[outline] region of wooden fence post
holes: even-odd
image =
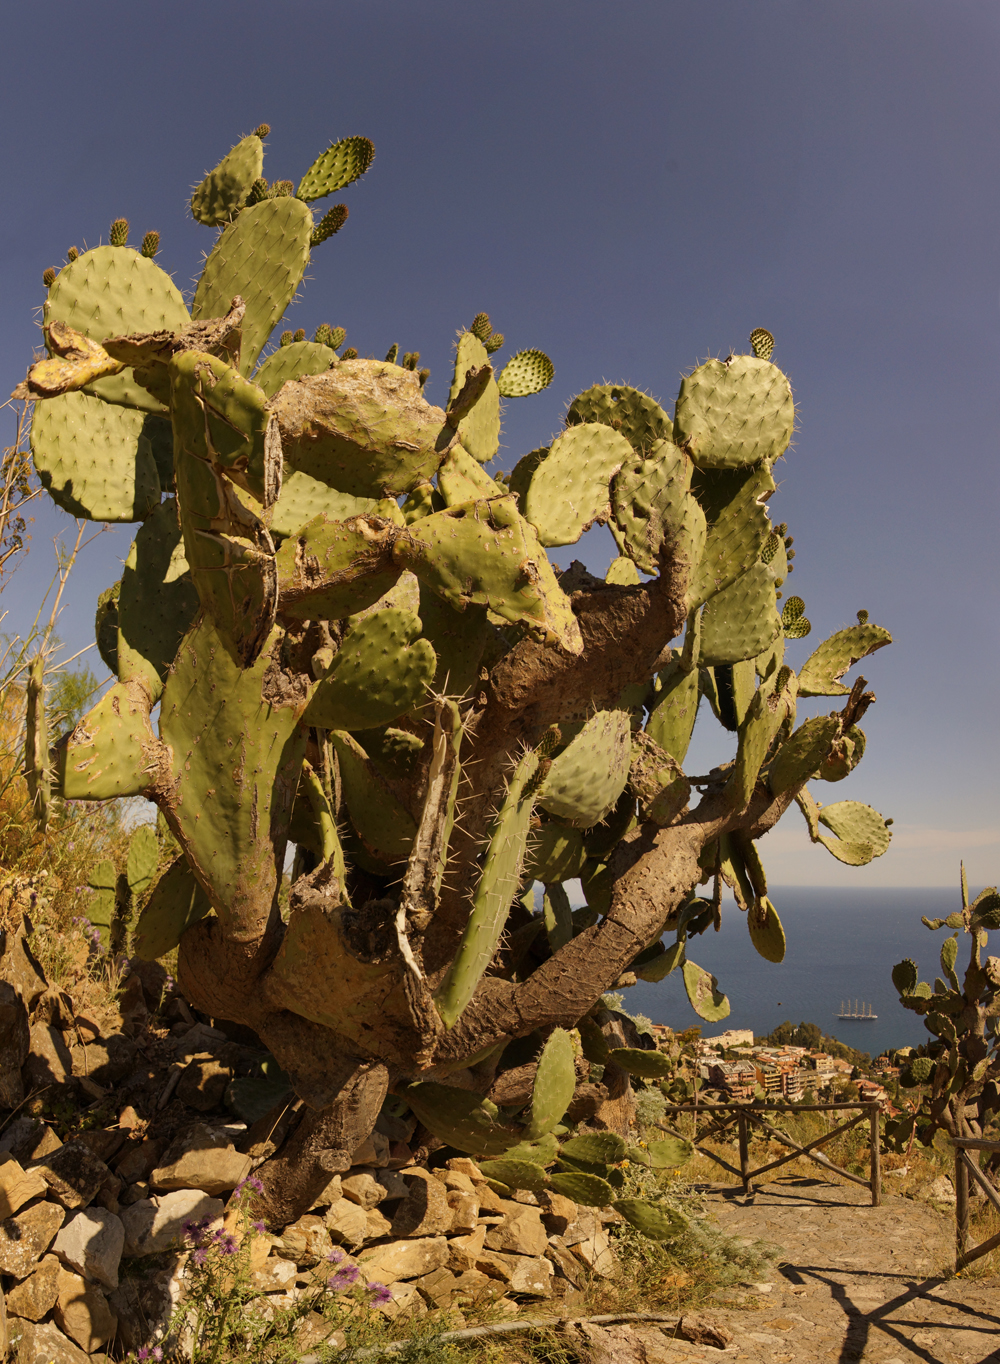
[[[749,1170],[748,1125],[746,1114],[737,1114],[740,1168],[745,1192],[750,1193]]]
[[[870,1126],[870,1166],[871,1202],[873,1207],[878,1207],[881,1203],[880,1127],[880,1110],[877,1103],[872,1103],[870,1110],[869,1122]]]
[[[969,1176],[965,1164],[965,1151],[956,1145],[955,1150],[956,1236],[956,1269],[962,1268],[962,1261],[968,1246],[969,1218]]]

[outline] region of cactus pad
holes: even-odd
[[[191,199],[192,216],[199,222],[208,226],[219,226],[229,222],[243,206],[255,181],[261,176],[263,163],[263,145],[260,137],[253,133],[241,140],[203,180],[195,190]]]
[[[43,832],[47,826],[51,793],[48,733],[44,694],[44,657],[40,654],[35,657],[30,667],[26,689],[25,742],[25,757],[24,772],[34,817]]]
[[[626,1145],[620,1136],[612,1132],[595,1132],[571,1138],[564,1142],[560,1149],[560,1155],[567,1157],[574,1161],[589,1164],[614,1164],[625,1158]]]
[[[694,1156],[694,1148],[691,1142],[682,1138],[667,1138],[649,1142],[646,1148],[651,1169],[677,1169]]]
[[[416,833],[416,821],[394,795],[361,746],[349,732],[336,732],[330,736],[338,758],[345,803],[355,828],[365,846],[374,857],[387,864],[395,863],[408,856]]]
[[[541,543],[546,546],[573,544],[596,521],[606,521],[610,514],[609,481],[625,463],[633,458],[632,448],[624,437],[607,426],[592,422],[572,426],[554,441],[547,456],[537,465],[523,500],[526,518],[537,527]]]
[[[553,1129],[561,1120],[573,1097],[576,1081],[574,1065],[574,1051],[570,1033],[556,1027],[547,1039],[538,1062],[534,1083],[529,1122],[525,1135],[527,1140],[537,1140]]]
[[[632,1075],[645,1080],[661,1079],[671,1073],[672,1065],[669,1059],[659,1051],[630,1048],[614,1048],[609,1053],[609,1062],[617,1065]]]
[[[160,501],[160,484],[150,443],[143,434],[144,414],[81,392],[68,394],[36,402],[31,430],[31,449],[40,480],[57,504],[71,515],[101,522],[126,522],[143,520]]]
[[[848,627],[837,632],[821,644],[808,658],[799,673],[799,693],[804,696],[823,695],[846,695],[850,690],[839,681],[854,664],[876,650],[892,642],[892,635],[882,627],[866,623]]]
[[[315,689],[305,714],[305,723],[329,729],[361,730],[387,724],[421,702],[434,676],[437,661],[432,646],[420,637],[421,619],[406,610],[390,609],[378,611],[364,618],[347,633],[328,670]]]
[[[132,250],[105,246],[82,253],[59,274],[46,299],[42,322],[62,321],[97,343],[113,335],[182,330],[191,320],[181,294],[167,274],[151,260]],[[123,373],[97,379],[85,391],[110,402],[153,412],[163,412],[162,405],[137,383],[128,368]],[[229,298],[219,314],[224,314],[229,308]]]
[[[774,347],[774,338],[770,332],[763,328],[756,328],[751,333],[749,339],[753,355],[768,362],[771,358]]]
[[[497,384],[501,397],[514,398],[531,395],[542,391],[552,382],[554,375],[554,367],[550,358],[543,351],[531,349],[519,352],[508,361],[497,380]]]
[[[473,500],[503,495],[506,491],[460,445],[455,445],[447,453],[438,471],[438,488],[446,506],[453,507]]]
[[[517,1130],[498,1122],[484,1105],[480,1095],[431,1081],[423,1081],[408,1086],[404,1092],[405,1100],[420,1121],[447,1144],[476,1156],[500,1156],[521,1139]]]
[[[739,728],[739,739],[736,759],[725,789],[725,797],[732,809],[742,811],[746,809],[753,794],[761,768],[773,741],[783,724],[794,717],[796,694],[795,677],[790,668],[784,667],[770,680],[756,691]]]
[[[548,1186],[552,1191],[565,1197],[580,1205],[602,1208],[610,1205],[614,1201],[615,1191],[607,1181],[594,1174],[574,1171],[554,1173],[550,1176]]]
[[[776,609],[775,582],[769,565],[759,562],[722,591],[713,596],[702,610],[699,662],[706,666],[737,663],[755,658],[766,650],[781,633],[781,622]]]
[[[563,751],[554,759],[541,788],[539,802],[546,811],[569,824],[583,828],[590,828],[604,818],[619,799],[627,781],[631,755],[631,732],[629,716],[625,710],[597,712]]]
[[[247,308],[243,319],[240,373],[250,375],[268,337],[294,297],[307,265],[313,222],[310,210],[297,199],[284,197],[265,201],[243,210],[234,222],[224,229],[207,261],[195,292],[191,315],[196,320],[225,316],[235,296],[243,297]]]
[[[375,498],[362,498],[338,491],[302,472],[291,472],[283,478],[281,491],[271,513],[271,531],[274,536],[284,538],[294,535],[322,512],[330,521],[343,521],[357,515],[373,511],[376,505]]]
[[[149,722],[149,696],[139,683],[117,684],[111,687],[70,733],[61,740],[54,751],[57,775],[54,785],[63,799],[101,800],[141,794],[151,784],[158,747]]]
[[[582,423],[598,422],[610,426],[624,436],[636,452],[644,455],[660,440],[673,440],[673,423],[656,400],[629,385],[595,385],[577,396],[567,411],[566,426]]]
[[[713,359],[706,362],[682,381],[675,412],[676,440],[688,449],[696,464],[703,468],[734,468],[776,460],[788,446],[794,426],[795,409],[788,380],[774,364],[754,356],[734,356],[725,361]]]
[[[294,535],[285,540],[276,556],[280,610],[284,619],[339,619],[353,615],[374,604],[395,585],[402,568],[391,560],[396,528],[385,519],[372,516],[355,516],[341,522],[323,514],[313,517]],[[334,724],[334,728],[353,727]]]
[[[688,597],[691,608],[702,603],[734,582],[758,561],[770,531],[767,510],[767,499],[775,490],[775,483],[766,465],[751,469],[698,471],[692,481],[692,490],[706,514],[707,530],[704,552],[690,584]]]
[[[118,603],[121,586],[120,580],[100,594],[95,619],[95,635],[98,651],[102,660],[113,675],[118,676]]]
[[[701,560],[706,540],[706,520],[704,511],[689,491],[691,466],[687,456],[669,441],[663,440],[652,447],[647,458],[626,463],[611,482],[611,503],[616,523],[623,536],[626,552],[641,571],[647,574],[658,574],[661,547],[667,541],[675,559],[684,560],[692,573]]]
[[[841,801],[821,807],[818,816],[819,822],[829,828],[836,837],[846,843],[856,845],[867,844],[871,847],[873,856],[880,856],[888,849],[891,839],[891,833],[881,815],[870,806],[854,801]]]
[[[683,965],[682,974],[689,1001],[695,1012],[706,1021],[717,1022],[730,1014],[730,1004],[728,998],[718,990],[716,977],[691,961],[687,960]]]
[[[526,860],[525,873],[547,885],[573,879],[580,874],[587,856],[581,831],[553,820],[547,820],[533,833]]]
[[[534,1162],[509,1158],[502,1158],[498,1160],[482,1162],[479,1167],[483,1174],[511,1189],[522,1189],[536,1193],[544,1191],[548,1187],[549,1179],[541,1165]]]
[[[198,595],[187,569],[174,500],[169,499],[156,507],[142,525],[126,561],[118,604],[117,672],[123,682],[137,675],[143,677],[154,702],[159,699],[163,684],[183,637],[192,624],[200,606]]]
[[[891,974],[893,984],[901,996],[913,993],[919,980],[917,964],[911,959],[905,959],[893,967]]]
[[[681,1213],[665,1205],[641,1199],[618,1199],[613,1204],[613,1209],[648,1239],[667,1242],[676,1239],[689,1229],[689,1222]]]
[[[817,716],[806,720],[782,745],[771,764],[768,773],[768,781],[772,794],[778,796],[791,787],[807,780],[817,771],[830,749],[840,730],[840,720],[834,716]]]
[[[692,734],[700,699],[698,669],[685,669],[679,659],[674,659],[659,675],[659,686],[654,695],[646,725],[646,732],[657,745],[680,763],[684,761]]]
[[[629,787],[640,803],[640,820],[667,826],[686,806],[690,796],[690,785],[676,760],[659,746],[646,732],[638,731],[631,735],[632,754],[629,775]]]
[[[310,202],[336,192],[357,180],[368,170],[374,158],[374,145],[367,137],[353,136],[335,142],[318,157],[302,178],[297,191],[297,199]]]
[[[785,601],[781,615],[782,626],[785,638],[794,639],[806,637],[811,631],[811,623],[804,615],[804,603],[801,597],[791,596]]]
[[[433,646],[439,662],[432,686],[435,690],[462,697],[469,695],[478,684],[480,664],[487,642],[495,633],[487,618],[487,606],[470,604],[461,611],[455,609],[426,585],[421,585],[419,612],[423,627],[423,635]]]
[[[499,447],[500,426],[499,393],[496,380],[491,377],[484,391],[469,412],[460,420],[457,428],[460,444],[473,458],[484,464],[493,459]],[[459,336],[454,372],[449,394],[449,406],[455,401],[465,385],[470,370],[478,370],[489,364],[488,354],[482,342],[469,331]]]
[[[748,910],[747,922],[751,941],[758,954],[766,960],[777,964],[783,960],[786,948],[785,934],[780,919],[772,902],[765,896],[755,901]]]
[[[143,895],[153,882],[157,869],[159,854],[159,846],[153,826],[143,823],[135,829],[129,841],[126,862],[126,878],[131,896],[136,898]]]
[[[330,370],[286,384],[268,404],[279,420],[286,463],[344,492],[360,496],[382,497],[406,492],[432,477],[453,437],[442,410],[425,402],[417,374],[386,362],[346,359]]]
[[[268,399],[273,398],[286,381],[322,373],[338,363],[337,358],[328,345],[301,340],[280,347],[261,363],[253,376],[253,380],[264,392]]]

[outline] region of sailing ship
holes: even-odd
[[[846,1009],[843,1000],[841,1004],[841,1011],[837,1016],[840,1021],[875,1021],[879,1016],[873,1012],[869,1004],[855,1000],[852,1009],[850,1000]]]

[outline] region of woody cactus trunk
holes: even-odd
[[[672,418],[654,399],[626,385],[595,385],[571,401],[561,433],[501,475],[486,470],[498,451],[502,400],[531,395],[552,382],[553,365],[540,350],[519,351],[498,371],[492,357],[505,342],[482,313],[459,336],[446,408],[426,401],[418,353],[359,359],[339,326],[267,340],[292,301],[314,250],[346,221],[343,204],[316,221],[309,203],[352,182],[369,167],[372,145],[359,137],[332,144],[298,184],[261,178],[264,126],[239,143],[193,193],[193,216],[220,230],[189,305],[155,259],[158,233],[129,248],[127,222],[115,220],[111,241],[45,272],[44,338],[50,356],[34,364],[16,395],[33,402],[32,449],[40,480],[59,506],[79,518],[140,524],[120,580],[100,596],[95,629],[114,683],[77,727],[48,751],[41,672],[32,689],[27,772],[42,819],[62,801],[143,795],[158,806],[181,851],[154,889],[136,929],[134,951],[156,957],[179,945],[179,987],[205,1013],[250,1025],[270,1048],[310,1111],[291,1142],[282,1184],[267,1195],[285,1214],[307,1205],[316,1180],[346,1165],[391,1091],[465,1149],[488,1155],[558,1126],[568,1110],[614,1126],[593,1104],[627,1084],[628,1046],[611,1053],[594,1036],[603,991],[680,969],[694,1011],[713,1022],[729,1012],[715,979],[687,956],[689,940],[720,920],[722,884],[731,886],[757,952],[780,961],[785,941],[757,843],[796,802],[816,843],[857,866],[886,850],[887,820],[853,800],[819,806],[805,783],[844,778],[862,757],[868,692],[840,681],[850,666],[891,639],[864,614],[818,647],[796,674],[784,646],[809,632],[800,598],[778,604],[794,550],[766,506],[795,424],[792,394],[763,329],[752,334],[750,353],[706,361],[683,380]],[[498,1077],[560,1036],[556,1088],[497,1109]],[[735,741],[735,759],[704,775],[686,776],[683,765],[702,696]],[[593,523],[607,524],[621,550],[604,579],[550,562],[547,550],[574,544]],[[840,697],[840,710],[795,722],[800,697]],[[279,900],[288,846],[296,846],[288,906]],[[607,1063],[601,1087],[589,1082],[589,1056]],[[573,909],[566,886],[579,878],[586,904]],[[444,1100],[464,1093],[461,1122]],[[545,886],[540,912],[529,899],[533,883]]]

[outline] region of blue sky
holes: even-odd
[[[430,400],[445,397],[454,332],[486,308],[513,349],[539,345],[553,357],[557,377],[546,393],[508,405],[500,467],[550,438],[574,394],[598,380],[629,381],[672,405],[681,373],[706,356],[743,348],[753,326],[768,326],[797,398],[799,427],[771,511],[796,536],[796,571],[788,588],[804,597],[814,634],[790,652],[794,663],[864,606],[897,640],[863,669],[879,699],[865,721],[869,750],[856,774],[818,797],[864,799],[896,820],[893,848],[869,869],[846,869],[806,842],[795,812],[760,847],[776,883],[873,885],[954,884],[962,855],[975,882],[996,881],[999,857],[997,761],[997,350],[1000,297],[996,140],[1000,109],[1000,13],[995,4],[914,0],[767,0],[455,3],[450,0],[370,0],[363,4],[174,1],[169,7],[101,0],[85,8],[56,1],[7,13],[8,61],[0,90],[7,190],[0,213],[0,281],[5,312],[0,358],[5,393],[22,377],[36,333],[44,268],[63,263],[68,246],[97,245],[117,215],[162,233],[159,262],[189,289],[213,235],[186,213],[191,185],[261,120],[272,125],[264,174],[296,180],[332,138],[364,132],[378,148],[372,171],[344,194],[352,215],[342,234],[320,247],[287,326],[343,325],[361,354],[418,348],[431,369]],[[91,545],[70,589],[59,630],[73,650],[89,642],[95,594],[117,577],[131,536],[125,527]],[[24,629],[51,562],[50,540],[70,519],[42,505],[35,516],[31,557],[2,601],[7,628]],[[606,530],[553,557],[603,571],[614,551]],[[728,757],[730,739],[704,715],[691,763]]]

